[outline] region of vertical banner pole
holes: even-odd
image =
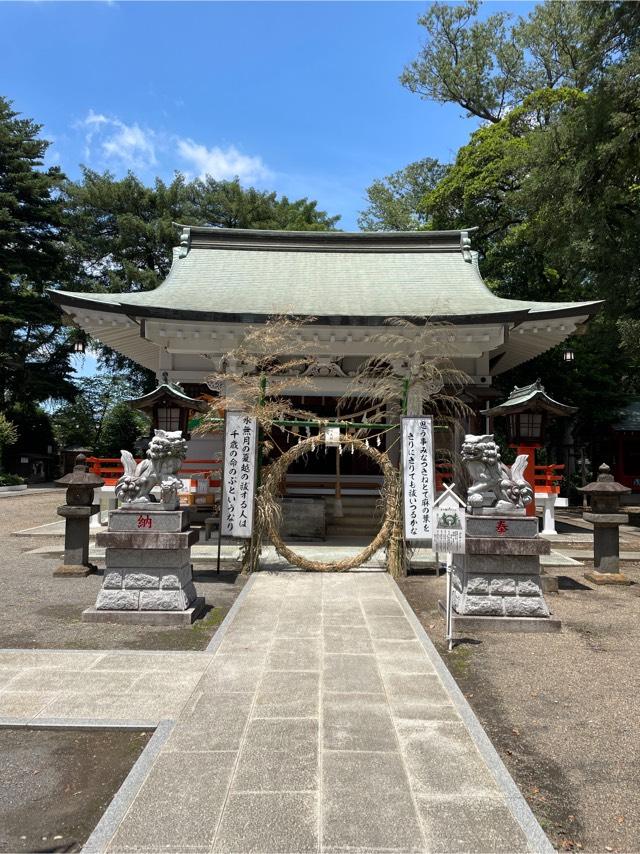
[[[448,643],[448,650],[451,651],[453,646],[452,627],[452,571],[453,555],[447,552],[446,559],[446,639]]]

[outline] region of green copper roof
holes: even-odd
[[[507,400],[500,404],[482,411],[482,414],[491,416],[515,414],[524,411],[545,411],[555,415],[563,415],[568,416],[574,414],[578,408],[557,402],[547,394],[540,380],[536,382],[524,387],[514,387]]]
[[[51,292],[53,299],[64,307],[75,306],[126,313],[133,316],[244,320],[256,316],[290,313],[349,322],[395,316],[429,316],[469,322],[484,318],[511,320],[593,314],[599,303],[552,303],[502,299],[494,295],[482,282],[467,232],[346,233],[340,232],[279,232],[183,227],[181,243],[175,250],[172,267],[166,280],[153,291],[119,294],[98,294]]]

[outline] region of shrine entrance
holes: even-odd
[[[361,566],[382,549],[387,549],[389,562],[396,560],[395,552],[401,549],[402,533],[398,523],[399,481],[398,472],[386,454],[373,448],[368,441],[353,437],[338,435],[336,439],[337,447],[331,449],[331,441],[325,432],[300,440],[264,469],[264,479],[261,497],[266,534],[280,556],[292,565],[311,571],[345,571]],[[297,553],[290,545],[291,537],[283,536],[282,489],[289,467],[310,454],[330,449],[335,450],[339,457],[344,455],[345,448],[350,453],[365,457],[378,467],[381,473],[382,484],[379,490],[381,522],[377,531],[368,544],[354,555],[338,560],[327,562],[314,560]]]
[[[337,545],[364,546],[374,538],[382,524],[384,513],[382,502],[383,474],[375,459],[356,450],[356,442],[347,442],[329,446],[317,438],[324,435],[323,422],[334,423],[338,421],[350,424],[355,405],[341,408],[337,419],[338,398],[327,396],[293,398],[294,405],[317,415],[318,423],[305,425],[286,425],[274,427],[270,435],[272,446],[267,462],[275,462],[307,439],[311,440],[300,455],[292,455],[284,476],[282,489],[283,515],[282,535],[286,542],[315,541],[320,540]],[[358,434],[365,448],[369,447],[381,453],[386,451],[389,431],[386,425],[366,431],[349,428],[342,434],[346,438]]]

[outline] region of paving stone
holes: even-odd
[[[344,693],[368,693],[381,694],[384,690],[376,662],[375,656],[371,655],[325,655],[323,661],[323,690]]]
[[[379,598],[366,598],[362,600],[362,606],[367,616],[403,616],[404,612],[400,604],[394,597],[387,596]]]
[[[318,803],[316,793],[279,792],[275,793],[234,793],[229,796],[212,851],[218,854],[263,854],[270,852],[281,854],[315,854],[318,849]]]
[[[325,602],[323,605],[323,621],[325,626],[366,627],[366,622],[362,610],[359,604],[342,607],[337,607],[333,608]]]
[[[308,638],[301,639],[297,638],[275,638],[268,654],[266,662],[266,670],[309,670],[320,671],[320,639]]]
[[[396,728],[412,787],[417,795],[485,795],[499,792],[497,785],[484,762],[463,722],[428,722],[396,720]]]
[[[199,688],[206,693],[215,693],[244,692],[254,693],[261,678],[264,668],[264,655],[218,655],[199,683]]]
[[[183,671],[188,669],[193,671],[204,672],[214,658],[203,653],[177,652],[171,652],[168,656],[167,652],[121,652],[115,651],[103,654],[94,655],[92,669],[100,670],[125,671],[133,670],[141,672],[149,670],[160,670],[172,672],[178,670]]]
[[[412,673],[435,673],[433,666],[427,657],[420,643],[416,640],[398,640],[374,639],[373,644],[379,669],[383,674],[387,672]]]
[[[5,687],[9,685],[13,679],[15,677],[23,673],[25,671],[17,670],[0,670],[0,689]]]
[[[526,838],[510,810],[502,800],[490,798],[422,798],[418,799],[418,811],[422,820],[429,851],[438,854],[483,854],[490,852],[497,854],[514,854],[528,851]]]
[[[172,691],[179,691],[188,695],[195,689],[201,677],[199,673],[189,672],[176,672],[169,675],[160,671],[145,671],[137,677],[132,673],[134,681],[127,690],[132,693],[157,693],[168,688]],[[118,674],[123,676],[126,674]]]
[[[276,637],[290,637],[294,638],[299,637],[319,637],[321,633],[321,624],[320,615],[316,614],[314,618],[309,619],[303,622],[285,617],[281,616],[277,624],[275,633]]]
[[[191,712],[182,716],[172,732],[165,749],[171,751],[235,750],[239,748],[248,719],[253,699],[252,694],[226,694],[219,693],[201,695]]]
[[[0,695],[0,717],[32,718],[36,716],[54,700],[57,695],[53,692],[29,691],[14,691],[4,690]]]
[[[42,668],[76,670],[85,670],[100,661],[104,656],[104,652],[67,652],[44,650],[14,650],[9,651],[0,651],[0,670],[21,668]]]
[[[372,638],[391,639],[415,639],[415,634],[406,617],[382,616],[373,616],[368,618],[368,623]]]
[[[419,674],[385,673],[383,678],[386,691],[390,699],[412,701],[420,700],[435,703],[443,703],[450,702],[449,696],[438,676],[434,674]]]
[[[218,649],[218,655],[242,654],[252,652],[258,653],[262,652],[266,655],[272,641],[272,633],[265,633],[259,630],[252,632],[248,630],[244,630],[225,634],[224,638]]]
[[[210,850],[227,792],[236,757],[234,752],[205,752],[201,753],[161,753],[107,850],[111,852],[131,850],[145,851],[190,852]]]
[[[338,751],[324,751],[323,756],[322,810],[323,839],[321,843],[323,851],[386,852],[413,852],[426,850],[411,796],[408,782],[399,753],[373,753]]]
[[[319,686],[320,674],[313,672],[295,672],[265,671],[257,694],[252,717],[317,717],[319,712]]]
[[[57,693],[63,691],[90,693],[94,691],[110,690],[115,693],[129,690],[139,677],[133,672],[103,671],[79,671],[40,669],[24,671],[11,683],[11,690],[42,691]]]
[[[374,751],[398,750],[398,743],[388,705],[384,697],[367,694],[352,694],[324,693],[322,699],[323,733],[323,748],[329,750]]]
[[[257,719],[250,722],[243,744],[232,786],[233,791],[304,791],[315,790],[318,785],[318,720],[311,718],[293,719]]]
[[[374,651],[369,632],[367,626],[325,626],[323,634],[324,651],[327,653],[340,654],[359,654],[366,653],[370,654]]]
[[[176,718],[182,710],[189,697],[180,692],[163,691],[155,693],[139,694],[126,693],[120,694],[112,694],[106,690],[89,693],[75,692],[57,694],[48,705],[43,713],[39,713],[39,717],[56,718],[94,718],[98,720],[133,720],[156,721],[166,718]]]

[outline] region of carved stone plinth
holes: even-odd
[[[456,631],[471,631],[481,629],[515,631],[554,631],[560,629],[559,621],[550,619],[550,612],[544,597],[540,572],[540,554],[549,554],[550,544],[538,536],[537,519],[519,515],[490,516],[467,515],[466,555],[453,555],[452,593],[453,617]],[[530,620],[539,621],[539,625],[532,625]]]
[[[205,600],[198,598],[193,582],[189,548],[198,538],[198,532],[189,528],[187,510],[141,510],[130,505],[110,513],[108,531],[97,533],[96,544],[106,547],[105,559],[106,568],[102,587],[98,594],[95,607],[83,612],[83,620],[98,621],[114,619],[118,621],[173,625],[191,622],[202,610]]]

